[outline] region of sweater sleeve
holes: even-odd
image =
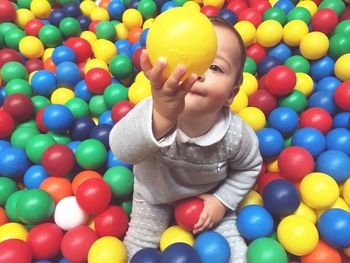
[[[261,169],[262,159],[259,150],[259,143],[255,133],[248,125],[243,122],[242,127],[242,134],[239,151],[232,160],[229,160],[228,166],[228,178],[217,188],[213,194],[227,207],[232,210],[235,211],[242,200],[251,189],[254,184]]]
[[[152,101],[150,96],[139,103],[125,116],[117,123],[115,124],[110,133],[109,140],[111,150],[118,160],[130,164],[135,164],[139,163],[147,157],[156,153],[160,148],[171,144],[175,137],[175,133],[173,132],[159,142],[154,138],[152,128]]]

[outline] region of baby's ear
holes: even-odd
[[[239,85],[235,85],[232,89],[229,97],[226,103],[226,105],[230,106],[232,103],[235,97],[239,91]]]

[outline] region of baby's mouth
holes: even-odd
[[[192,87],[189,91],[189,93],[194,95],[201,96],[205,96],[205,94],[201,89]]]

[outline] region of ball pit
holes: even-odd
[[[237,221],[240,234],[248,240],[248,259],[249,263],[292,262],[314,263],[319,262],[349,262],[350,236],[343,234],[350,230],[350,121],[349,117],[350,45],[350,9],[348,0],[255,0],[206,0],[186,1],[146,0],[138,1],[118,0],[86,1],[60,0],[0,1],[0,257],[15,262],[103,262],[126,263],[126,251],[121,239],[125,236],[131,208],[133,179],[132,165],[121,163],[110,151],[108,137],[111,127],[143,99],[151,95],[150,83],[140,72],[140,54],[144,48],[150,52],[152,64],[160,56],[166,56],[174,67],[180,62],[193,67],[190,72],[203,73],[214,58],[216,37],[213,30],[208,37],[203,29],[189,35],[175,33],[185,18],[167,18],[168,27],[161,25],[156,33],[157,25],[166,10],[173,11],[182,5],[189,15],[187,23],[195,23],[196,15],[217,15],[229,21],[239,32],[247,49],[243,83],[230,108],[249,124],[257,134],[264,165],[255,187],[240,204]],[[184,216],[191,207],[181,207],[186,209],[162,235],[160,249],[146,248],[135,255],[131,262],[217,262],[227,263],[230,253],[227,241],[216,233],[209,231],[193,236],[189,231],[196,222],[203,204],[199,199],[196,215]],[[190,62],[185,62],[174,55],[178,48],[192,57]],[[164,54],[160,51],[160,35],[170,53]]]

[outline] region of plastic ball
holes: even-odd
[[[12,179],[4,177],[0,177],[0,205],[4,207],[8,198],[14,193],[17,191],[17,186],[15,182]]]
[[[298,90],[302,92],[305,96],[309,97],[312,93],[314,90],[314,80],[308,75],[302,72],[297,72],[296,74],[297,82],[296,80],[295,90]]]
[[[15,61],[11,61],[6,63],[2,66],[1,73],[1,77],[3,81],[7,82],[7,83],[13,79],[27,79],[27,71],[24,66],[20,63]]]
[[[59,65],[60,63],[69,61],[71,62],[75,62],[76,60],[76,56],[73,50],[68,46],[62,46],[59,46],[54,49],[52,55],[51,54],[52,61],[56,64],[54,65]]]
[[[265,47],[272,47],[278,44],[282,38],[283,32],[283,31],[282,27],[280,23],[274,20],[267,20],[263,22],[262,22],[257,29],[256,33],[257,41],[259,44]]]
[[[0,4],[0,22],[10,22],[14,20],[16,16],[16,10],[11,2],[7,1],[1,1]]]
[[[112,83],[112,79],[110,73],[100,68],[95,68],[90,70],[86,73],[85,80],[86,85],[89,91],[95,94],[102,94],[106,88],[106,87]]]
[[[110,63],[113,57],[116,56],[117,52],[117,49],[113,42],[105,39],[97,39],[92,45],[93,53],[95,57],[96,58],[101,60],[105,62],[106,63]]]
[[[330,38],[330,42],[329,53],[334,59],[336,59],[343,55],[347,53],[350,53],[350,49],[349,45],[350,43],[350,39],[348,35],[340,33],[336,33]]]
[[[316,107],[322,108],[329,112],[332,116],[337,113],[337,106],[333,97],[333,91],[327,90],[320,90],[311,95],[308,102],[308,106],[309,108]]]
[[[114,237],[106,236],[108,237],[102,237],[96,240],[92,245],[88,253],[88,262],[95,263],[102,262],[125,263],[127,257],[126,253],[126,249],[123,243],[118,239]]]
[[[46,47],[56,47],[62,44],[63,38],[61,31],[55,26],[53,25],[45,25],[40,29],[39,34],[39,38],[43,43]]]
[[[89,117],[79,117],[75,119],[71,127],[70,132],[71,138],[74,140],[82,141],[89,138],[90,132],[92,129],[92,128],[96,126],[92,119]]]
[[[315,263],[313,262],[324,263],[329,262],[340,263],[342,262],[340,254],[337,250],[322,240],[319,240],[319,241],[316,247],[312,252],[307,255],[301,257],[301,262],[304,263]]]
[[[87,169],[97,169],[101,167],[105,161],[106,159],[106,150],[103,144],[99,141],[95,139],[89,139],[84,141],[77,147],[76,154],[75,154],[77,162],[82,168]]]
[[[110,16],[114,19],[121,20],[122,15],[126,9],[126,8],[123,2],[118,0],[117,1],[113,1],[109,2],[108,7],[108,12]]]
[[[74,53],[76,57],[76,60],[79,64],[79,62],[83,62],[85,61],[92,56],[92,48],[89,42],[83,38],[79,37],[71,37],[67,39],[65,43],[65,46],[68,46]]]
[[[292,20],[285,25],[283,29],[283,40],[288,46],[293,47],[298,46],[301,42],[304,37],[308,34],[309,30],[309,29],[307,25],[304,21],[300,20]]]
[[[39,59],[33,58],[35,59],[28,59],[25,63],[25,67],[28,72],[28,74],[29,74],[35,71],[42,70],[43,68],[43,61]]]
[[[40,184],[40,188],[50,194],[56,204],[65,197],[72,196],[71,184],[69,180],[67,178],[63,177],[62,177],[51,176],[45,179],[44,179],[42,183]]]
[[[309,59],[313,60],[318,59],[322,57],[327,53],[329,46],[329,41],[327,37],[324,33],[320,32],[310,32],[303,37],[300,43],[300,51],[303,56]]]
[[[291,52],[290,48],[287,45],[283,43],[279,43],[279,44],[275,46],[268,51],[268,56],[270,56],[278,58],[282,63],[291,56]]]
[[[34,91],[38,94],[43,95],[50,95],[55,89],[57,85],[56,79],[54,74],[46,70],[40,70],[36,72],[35,72],[31,80],[32,87]]]
[[[168,246],[161,254],[159,259],[159,263],[173,263],[177,262],[190,263],[199,263],[201,262],[199,257],[197,253],[194,249],[194,248],[189,245],[188,244],[179,242],[180,243],[175,243]]]
[[[112,120],[116,123],[126,115],[135,105],[132,103],[126,100],[122,100],[114,104],[114,105],[111,112]]]
[[[295,215],[291,215],[282,219],[277,228],[277,234],[278,240],[285,249],[289,252],[295,255],[299,256],[303,256],[313,251],[316,247],[319,240],[319,235],[316,226],[311,222],[307,219],[303,217]]]
[[[127,168],[123,166],[117,166],[109,168],[103,175],[103,180],[109,185],[112,191],[113,196],[118,198],[122,198],[125,197],[132,192],[133,188],[134,178],[132,172]]]
[[[325,110],[324,109],[315,107],[316,108],[310,108],[305,111],[300,115],[299,124],[300,128],[311,127],[316,129],[325,134],[332,128],[332,122],[333,124],[332,116]]]
[[[1,67],[8,62],[14,61],[17,62],[21,63],[22,61],[22,59],[20,55],[14,50],[9,48],[5,48],[1,50],[0,51],[0,67]]]
[[[177,243],[179,242],[189,244],[187,245],[193,246],[194,244],[194,238],[191,232],[185,230],[179,226],[174,225],[166,229],[162,234],[160,241],[160,250],[163,251],[169,246],[172,244]]]
[[[334,65],[334,61],[331,57],[327,56],[325,56],[320,59],[312,62],[311,64],[311,68],[310,73],[311,77],[316,81],[318,81],[323,78],[328,76],[332,76],[333,74]]]
[[[27,37],[22,38],[19,43],[19,49],[22,54],[27,58],[39,58],[43,55],[44,51],[44,47],[42,43],[37,37],[31,36],[25,36]],[[37,1],[39,0],[35,0]]]
[[[256,63],[259,63],[266,55],[267,54],[266,49],[257,43],[254,43],[247,48],[246,52],[247,56],[252,58]]]
[[[253,8],[249,7],[242,10],[242,11],[238,13],[238,20],[241,21],[248,21],[252,23],[255,27],[256,28],[258,28],[262,21],[262,14],[257,10]]]
[[[23,182],[27,189],[30,189],[39,188],[40,184],[49,176],[47,172],[45,170],[41,165],[33,165],[26,171],[23,177]]]
[[[254,107],[258,108],[264,112],[265,116],[269,116],[270,112],[275,109],[277,105],[277,101],[274,95],[273,95],[268,91],[264,89],[259,89],[249,96],[248,100],[249,98],[248,104],[250,107]]]
[[[44,124],[48,129],[58,133],[61,133],[66,131],[69,130],[72,124],[74,119],[72,114],[71,112],[66,106],[58,104],[47,106],[43,114],[43,120]]]
[[[334,68],[334,72],[337,78],[343,81],[345,81],[350,80],[350,75],[347,71],[347,66],[350,60],[350,54],[348,53],[347,53],[338,58],[335,64]]]
[[[73,168],[75,164],[75,159],[74,154],[71,149],[67,146],[58,144],[57,145],[53,145],[48,147],[44,152],[41,159],[42,164],[44,168],[50,175],[57,176],[63,176],[69,173]]]
[[[53,92],[51,96],[51,100],[52,104],[64,104],[71,99],[74,98],[74,93],[71,89],[62,87],[58,88]]]
[[[59,28],[62,33],[66,38],[74,36],[79,36],[80,32],[81,34],[81,29],[80,25],[76,19],[71,17],[66,17],[62,19],[59,24]]]
[[[204,205],[202,200],[197,198],[190,198],[181,201],[176,204],[174,213],[177,224],[181,226],[184,229],[188,231],[193,231],[195,225],[198,221],[201,213],[203,209]]]
[[[325,150],[326,146],[326,141],[324,135],[318,130],[314,128],[302,128],[297,131],[296,131],[292,137],[292,145],[295,146],[299,146],[304,148],[309,151],[312,155],[313,157],[317,157]]]
[[[273,110],[272,110],[268,116],[268,123],[270,127],[275,129],[280,132],[283,136],[289,136],[297,129],[298,125],[298,114],[292,109],[288,107],[279,107]]]
[[[289,67],[294,71],[297,73],[300,72],[308,74],[310,70],[310,64],[308,60],[302,56],[298,55],[294,55],[296,56],[292,56],[287,59],[284,64]]]
[[[290,93],[294,88],[296,83],[296,76],[293,70],[291,69],[287,66],[282,65],[276,67],[272,69],[267,73],[266,80],[267,89],[273,94],[276,95],[286,95]]]
[[[348,155],[343,152],[336,150],[330,150],[323,152],[318,158],[316,164],[316,171],[323,173],[324,173],[330,176],[339,183],[343,182],[349,178],[350,177],[350,173],[348,172],[350,167],[350,159]]]
[[[263,128],[256,132],[259,142],[259,146],[260,152],[263,158],[271,158],[277,156],[282,150],[284,146],[284,139],[280,132],[277,130],[273,128]]]
[[[59,64],[56,69],[56,78],[59,85],[64,86],[73,87],[82,79],[82,75],[79,67],[75,63],[67,61],[66,61]]]
[[[1,226],[0,227],[0,242],[2,242],[5,240],[15,239],[18,240],[26,241],[28,233],[28,230],[21,224],[13,222],[8,222]],[[7,212],[7,208],[6,211],[7,215],[8,214]]]
[[[66,230],[66,231],[83,224],[87,221],[88,217],[88,215],[78,204],[75,196],[70,196],[60,200],[56,206],[54,214],[54,218],[55,224],[61,228],[61,229]]]
[[[344,128],[338,128],[331,130],[326,136],[327,150],[338,150],[343,152],[350,156],[350,133],[348,129]]]
[[[112,58],[111,62],[110,60],[109,68],[112,75],[117,79],[126,79],[130,77],[133,71],[132,61],[131,60],[128,56],[123,54],[120,54]]]
[[[14,147],[10,147],[5,149],[0,152],[0,173],[2,176],[11,177],[15,177],[21,175],[25,174],[24,173],[27,169],[29,165],[29,162],[27,156],[24,151],[20,148]]]
[[[131,259],[130,263],[155,263],[159,262],[159,259],[160,253],[157,249],[153,248],[143,248],[134,254],[134,255]]]
[[[310,23],[312,17],[311,14],[306,8],[302,7],[296,7],[290,11],[287,15],[287,18],[288,22],[294,20],[301,20],[308,24]]]
[[[336,114],[333,119],[333,128],[348,128],[350,123],[349,119],[350,117],[350,113],[348,112],[341,112],[337,114]]]
[[[259,109],[255,107],[248,107],[244,109],[243,109],[239,112],[239,116],[246,122],[255,130],[253,131],[257,131],[261,129],[265,126],[266,122],[266,119],[264,113]]]
[[[34,106],[32,102],[29,97],[23,94],[12,94],[8,96],[7,96],[3,104],[3,110],[9,113],[13,118],[19,122],[22,122],[30,119],[31,118],[34,111]]]
[[[246,47],[252,45],[250,44],[254,43],[256,36],[256,29],[254,25],[251,22],[247,21],[238,21],[234,26],[234,27],[239,33]]]
[[[4,241],[0,243],[0,260],[4,262],[23,263],[28,263],[32,262],[32,252],[30,247],[27,242],[17,239],[10,239]]]
[[[6,111],[0,110],[0,138],[7,138],[12,132],[14,130],[15,124],[13,117],[8,113]]]
[[[287,257],[287,255],[284,249],[281,245],[280,243],[273,239],[271,238],[264,237],[254,240],[248,247],[247,254],[247,258],[250,263],[268,263],[273,262],[286,263],[288,262]]]

